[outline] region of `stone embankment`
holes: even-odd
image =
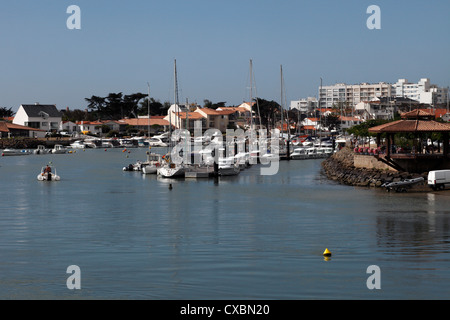
[[[67,146],[69,145],[71,141],[66,139],[42,138],[44,139],[24,138],[6,138],[4,139],[0,139],[0,149],[36,149],[38,145],[43,145],[47,147],[52,147],[56,144],[59,144]]]
[[[410,179],[420,177],[424,177],[425,182],[427,178],[427,173],[420,174],[404,172],[400,172],[392,170],[386,170],[362,168],[356,168],[354,165],[354,153],[350,148],[345,147],[326,160],[322,162],[323,171],[329,179],[336,181],[343,184],[355,186],[370,187],[380,187],[385,183],[401,181],[405,179]]]

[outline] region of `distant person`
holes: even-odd
[[[48,164],[44,170],[44,173],[51,173],[51,169]]]

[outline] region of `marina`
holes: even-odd
[[[120,169],[125,163],[146,158],[146,149],[135,149],[125,154],[121,148],[102,149],[98,148],[58,155],[50,154],[0,158],[0,180],[9,182],[0,185],[2,195],[7,199],[0,209],[0,249],[2,253],[0,297],[6,299],[13,297],[32,299],[216,299],[438,299],[449,298],[446,283],[449,279],[449,236],[446,227],[450,223],[449,196],[447,191],[388,193],[384,190],[346,186],[330,181],[321,172],[322,158],[303,161],[280,161],[279,173],[272,176],[260,176],[260,165],[253,165],[234,176],[220,176],[216,179],[173,179],[140,172],[125,172]],[[82,290],[73,291],[66,288],[66,270],[69,265],[78,265],[82,273]],[[50,162],[57,168],[62,180],[49,183],[36,180],[36,169]],[[367,268],[371,265],[379,265],[382,273],[382,289],[375,292],[366,288]],[[325,260],[322,253],[326,247],[334,254]],[[164,154],[167,148],[152,148],[152,152]]]

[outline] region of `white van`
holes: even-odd
[[[450,183],[450,170],[437,170],[435,171],[430,171],[428,175],[428,185],[434,190],[445,189],[445,185]]]

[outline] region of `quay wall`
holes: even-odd
[[[53,148],[55,144],[60,144],[66,146],[70,145],[71,141],[70,139],[44,138],[39,139],[33,138],[4,138],[0,140],[0,149],[36,149],[38,145],[43,145],[50,148]]]
[[[373,157],[369,156],[355,155],[353,151],[349,147],[345,147],[327,159],[322,162],[323,173],[331,180],[336,181],[343,184],[355,186],[374,187],[381,187],[384,183],[400,181],[404,179],[408,179],[420,177],[424,177],[426,182],[427,177],[427,173],[423,173],[419,174],[415,173],[401,172],[396,171],[381,162],[378,164],[373,161],[378,161]]]
[[[375,169],[380,170],[396,171],[396,170],[384,163],[378,160],[373,156],[368,155],[364,155],[354,154],[354,166],[357,168]]]

